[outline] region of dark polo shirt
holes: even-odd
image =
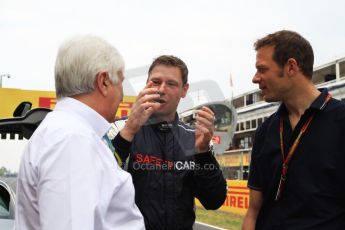
[[[335,230],[345,229],[345,103],[332,98],[324,108],[320,109],[328,93],[325,88],[320,95],[304,113],[293,131],[284,104],[279,107],[278,111],[269,117],[256,132],[253,146],[248,187],[263,192],[263,204],[257,219],[256,229],[264,230],[277,229],[281,230],[288,229],[298,230],[319,229],[326,230],[330,229]],[[281,116],[283,120],[283,128],[284,152],[287,154],[291,146],[298,135],[302,126],[316,110],[316,115],[306,131],[302,136],[299,144],[289,164],[286,180],[281,199],[274,201],[277,190],[282,168],[282,155],[280,147],[279,126]]]

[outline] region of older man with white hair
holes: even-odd
[[[143,217],[134,202],[134,189],[131,176],[117,165],[115,158],[103,139],[108,130],[123,96],[122,80],[123,81],[124,62],[118,51],[107,42],[97,37],[89,35],[74,37],[64,42],[59,49],[55,66],[55,80],[57,99],[57,103],[54,111],[48,114],[31,138],[23,154],[18,178],[17,191],[16,230],[68,230],[121,229],[144,229]]]

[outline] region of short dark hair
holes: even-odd
[[[148,75],[150,75],[154,67],[158,65],[163,65],[171,67],[175,67],[179,68],[181,73],[182,79],[182,81],[184,85],[187,84],[188,80],[188,69],[186,65],[182,60],[177,57],[170,55],[161,55],[155,59],[149,68]]]
[[[257,52],[261,47],[270,46],[274,48],[273,59],[282,69],[290,57],[295,59],[303,74],[310,79],[312,78],[313,72],[314,56],[312,47],[306,39],[296,32],[287,30],[282,30],[268,35],[258,40],[254,43],[254,47]]]

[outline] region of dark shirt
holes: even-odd
[[[320,109],[328,93],[325,88],[320,95],[304,113],[293,131],[284,104],[279,107],[278,111],[269,117],[256,132],[252,154],[248,187],[263,192],[263,203],[256,222],[256,229],[263,229],[267,230],[274,229],[285,230],[283,229],[304,230],[311,229],[315,230],[320,229],[345,229],[345,104],[335,99],[331,99],[324,109]],[[282,167],[282,155],[280,145],[279,129],[280,117],[282,117],[284,126],[283,132],[284,152],[287,154],[291,146],[299,133],[302,126],[316,110],[316,115],[306,131],[302,136],[299,144],[289,164],[286,180],[281,199],[277,201],[274,200],[278,188]]]
[[[135,189],[135,201],[143,216],[145,221],[146,230],[191,230],[195,221],[194,199],[198,198],[202,205],[207,209],[218,209],[224,202],[227,194],[226,183],[215,157],[209,152],[196,154],[194,149],[195,143],[195,135],[194,130],[180,121],[177,116],[173,123],[157,122],[152,118],[144,125],[141,128],[135,136],[132,142],[128,142],[121,137],[121,135],[117,135],[113,141],[113,145],[123,161],[129,156],[128,169],[132,176]]]

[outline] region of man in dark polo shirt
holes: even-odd
[[[345,104],[331,97],[327,89],[319,90],[314,86],[311,80],[313,69],[313,50],[308,41],[295,32],[283,30],[269,35],[257,41],[254,46],[257,52],[256,59],[256,72],[253,78],[253,82],[259,84],[264,100],[268,102],[282,101],[278,111],[269,117],[256,132],[252,154],[248,186],[250,190],[250,205],[243,223],[243,230],[254,229],[266,230],[277,229],[281,230],[290,229],[336,230],[345,229]]]

